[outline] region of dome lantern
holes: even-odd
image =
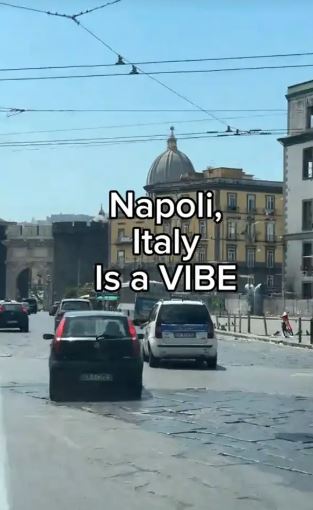
[[[177,140],[174,134],[174,127],[170,128],[171,133],[167,141],[167,150],[155,159],[148,173],[146,185],[150,186],[151,185],[175,182],[179,181],[182,177],[186,177],[195,173],[194,168],[189,158],[182,152],[177,149]]]

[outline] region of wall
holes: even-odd
[[[94,267],[96,263],[102,263],[106,269],[108,265],[108,253],[109,249],[108,238],[108,223],[95,223],[77,222],[73,223],[61,222],[53,223],[54,253],[53,276],[53,299],[57,299],[62,298],[66,289],[87,283],[94,283]]]

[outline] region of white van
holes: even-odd
[[[214,330],[214,326],[210,314],[206,305],[201,301],[177,300],[158,301],[151,311],[148,323],[145,325],[144,332],[143,346],[145,359],[149,360],[149,364],[152,368],[158,366],[161,359],[194,359],[199,363],[206,362],[208,368],[216,369],[217,365],[217,341]]]
[[[129,317],[129,319],[133,320],[134,318],[134,313],[135,305],[132,303],[120,303],[117,308],[117,311],[123,313]]]

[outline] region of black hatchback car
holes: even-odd
[[[42,335],[45,340],[52,340],[49,361],[49,396],[52,401],[66,401],[67,390],[77,390],[82,386],[96,389],[105,388],[124,388],[135,398],[140,398],[142,391],[143,357],[142,347],[133,324],[123,313],[113,312],[93,311],[81,312],[74,311],[65,313],[55,333]]]
[[[22,300],[26,302],[30,305],[29,306],[30,314],[36,314],[38,311],[38,303],[36,298],[27,298],[25,299]]]
[[[0,328],[11,329],[19,329],[23,332],[29,332],[29,323],[28,310],[24,307],[22,303],[14,302],[0,302]]]

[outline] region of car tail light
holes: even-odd
[[[5,307],[2,305],[0,305],[0,313],[5,312]]]
[[[27,308],[23,307],[22,308],[22,312],[26,314],[28,313]]]
[[[62,318],[56,330],[54,339],[53,344],[56,350],[59,350],[60,344],[64,330],[66,319],[64,318]]]
[[[135,355],[139,355],[140,353],[140,345],[137,334],[136,329],[133,323],[130,319],[128,319],[128,323],[129,333],[131,337],[133,344],[134,353]]]
[[[162,329],[160,325],[157,325],[156,328],[155,333],[155,337],[158,338],[162,338]]]

